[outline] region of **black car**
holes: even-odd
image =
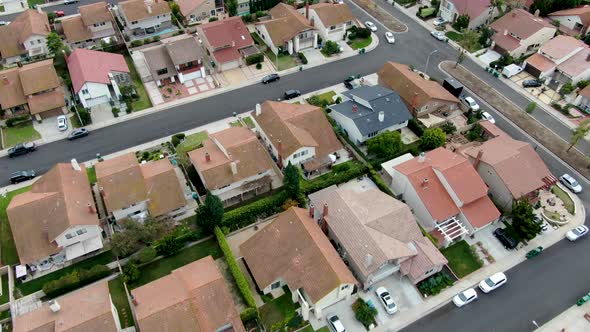
[[[68,136],[67,139],[69,140],[73,140],[79,138],[84,137],[89,135],[89,131],[87,129],[83,128],[73,130]]]
[[[532,80],[526,80],[522,82],[523,87],[528,88],[537,87],[541,87],[543,82],[539,80],[534,79]]]
[[[35,172],[32,170],[28,170],[30,171],[21,171],[13,173],[12,174],[10,178],[10,183],[15,184],[26,181],[32,179],[36,176]]]
[[[25,143],[18,144],[8,150],[8,156],[11,158],[17,156],[26,154],[35,150],[36,148],[35,143],[29,142]]]
[[[518,242],[509,235],[507,233],[504,228],[499,228],[494,231],[494,235],[503,245],[506,249],[513,249],[517,247]]]
[[[275,81],[280,80],[280,76],[278,74],[274,73],[269,75],[268,75],[262,78],[262,82],[263,84],[267,84]]]
[[[284,99],[287,100],[295,98],[301,95],[301,92],[298,90],[289,90],[284,93]]]

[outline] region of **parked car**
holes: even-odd
[[[459,293],[453,298],[453,302],[457,307],[461,307],[477,299],[477,293],[473,288],[469,288]]]
[[[479,283],[479,287],[484,293],[488,293],[498,288],[503,285],[507,282],[507,278],[505,274],[503,272],[499,272],[483,280]]]
[[[389,31],[388,31],[386,32],[385,33],[385,37],[388,43],[393,44],[395,43],[395,38],[393,33]]]
[[[287,100],[295,98],[301,95],[301,92],[298,90],[289,90],[284,93],[284,99]]]
[[[495,120],[493,116],[489,113],[485,111],[481,113],[481,118],[490,122],[493,124],[495,124]]]
[[[431,33],[430,34],[435,38],[440,41],[444,41],[444,42],[448,41],[448,37],[442,32],[438,31],[431,31]]]
[[[518,74],[523,71],[524,68],[519,66],[515,64],[511,64],[506,66],[502,69],[502,75],[507,78],[509,78]]]
[[[64,131],[68,129],[67,118],[65,115],[61,115],[57,117],[57,126],[60,131]]]
[[[478,104],[472,97],[468,96],[461,96],[460,99],[460,101],[470,109],[474,111],[477,111],[481,108],[480,107]]]
[[[392,298],[390,294],[385,287],[378,287],[376,290],[376,294],[378,298],[379,298],[385,309],[388,314],[392,314],[397,313],[398,309]]]
[[[377,31],[377,26],[373,23],[370,21],[366,21],[365,24],[366,28],[367,28],[374,32]]]
[[[437,17],[433,22],[434,25],[437,26],[442,26],[448,22],[447,20],[441,17]]]
[[[533,80],[524,80],[522,83],[523,87],[526,88],[541,87],[542,85],[542,81],[535,79],[531,79]]]
[[[55,10],[54,13],[56,16],[57,17],[61,17],[65,16],[65,15],[64,11],[59,10]]]
[[[21,143],[16,145],[8,150],[8,156],[11,158],[17,156],[26,154],[35,151],[36,147],[35,143],[31,142],[27,142],[25,143]]]
[[[582,191],[582,187],[573,177],[566,173],[559,178],[560,182],[574,193],[581,193]]]
[[[77,3],[80,1],[78,0],[64,0],[64,4],[66,4],[64,5]]]
[[[360,85],[361,84],[357,82],[359,81],[353,76],[349,76],[351,77],[346,78],[343,83],[344,83],[344,86],[349,89],[353,89],[359,87]]]
[[[87,129],[83,128],[73,130],[68,136],[67,139],[69,140],[73,140],[79,138],[84,137],[89,135],[89,131]]]
[[[8,21],[0,21],[0,26],[3,26],[8,25],[12,22]]]
[[[280,76],[278,74],[274,73],[263,77],[262,82],[263,84],[267,84],[272,82],[280,80]]]
[[[26,181],[32,179],[36,176],[35,172],[32,170],[28,170],[30,171],[20,171],[12,173],[10,179],[10,183],[14,184]]]
[[[588,234],[589,230],[587,226],[583,225],[581,225],[571,230],[566,233],[566,238],[570,241],[575,241],[584,236]]]
[[[499,228],[494,231],[494,235],[502,244],[506,249],[513,249],[517,247],[518,242],[513,238],[509,235],[507,233],[504,228]]]
[[[346,331],[343,325],[339,319],[337,315],[332,315],[327,317],[328,321],[328,325],[331,331],[334,332],[346,332]]]

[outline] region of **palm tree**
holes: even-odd
[[[583,120],[573,131],[572,129],[572,134],[570,140],[570,145],[566,151],[567,152],[568,152],[582,139],[589,133],[590,133],[590,120]]]

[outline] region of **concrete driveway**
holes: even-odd
[[[44,119],[40,123],[36,121],[33,121],[33,125],[36,131],[40,134],[43,139],[51,138],[56,136],[61,138],[65,138],[72,129],[71,120],[70,122],[69,116],[74,114],[70,114],[66,115],[68,118],[68,129],[65,131],[60,131],[57,127],[57,116],[52,117]]]
[[[495,261],[497,261],[506,257],[511,254],[517,254],[515,250],[509,250],[505,248],[500,242],[493,234],[496,229],[500,227],[504,228],[503,224],[499,222],[480,230],[475,234],[473,238],[468,237],[464,238],[469,245],[476,245],[476,248],[478,248],[477,243],[481,241],[481,246],[492,256]],[[478,253],[487,266],[490,262],[484,258],[479,248]]]
[[[90,111],[92,122],[92,123],[96,124],[101,122],[108,121],[114,119],[114,115],[113,115],[111,106],[107,103],[104,103],[91,107],[91,113]]]
[[[376,321],[380,325],[386,323],[390,320],[395,318],[397,314],[413,308],[419,305],[424,301],[422,296],[414,285],[406,277],[402,277],[397,273],[375,284],[371,288],[371,290],[365,293],[361,292],[359,296],[363,298],[367,301],[371,301],[373,305],[377,308],[378,314]],[[398,308],[398,313],[392,315],[388,314],[382,304],[375,291],[379,287],[385,287],[389,292]]]

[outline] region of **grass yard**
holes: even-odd
[[[239,120],[235,120],[237,121],[230,122],[230,126],[233,127],[241,127],[243,126],[241,122]]]
[[[121,323],[121,327],[124,328],[135,326],[135,324],[123,283],[121,276],[108,282],[111,297],[113,303],[117,309],[118,316]]]
[[[136,281],[127,285],[132,289],[143,285],[169,274],[173,270],[202,258],[210,255],[215,259],[223,256],[223,255],[214,237],[212,238],[182,250],[178,254],[158,260],[140,268],[141,274],[140,278]]]
[[[567,193],[557,185],[555,185],[551,188],[551,192],[557,196],[564,204],[565,209],[571,214],[573,215],[575,212],[575,206],[573,201]]]
[[[177,154],[180,161],[185,165],[190,165],[190,161],[187,154],[189,152],[200,147],[203,141],[209,137],[206,131],[202,131],[186,136],[184,140],[176,147]]]
[[[40,4],[44,4],[47,2],[44,0],[27,0],[28,4],[30,8],[36,8],[33,6]]]
[[[267,329],[270,329],[272,325],[281,322],[287,318],[291,318],[296,315],[295,311],[299,306],[293,303],[291,297],[291,293],[286,288],[285,294],[265,304],[259,308],[260,315],[262,322]]]
[[[139,75],[137,72],[132,59],[128,54],[124,54],[125,60],[129,68],[131,77],[135,88],[139,97],[140,98],[132,103],[132,112],[143,110],[152,106],[151,102]]]
[[[445,35],[450,39],[458,43],[462,42],[463,36],[463,35],[454,31],[447,31]],[[481,49],[482,45],[478,43],[475,44],[477,45],[470,45],[472,46],[466,49],[471,53]]]
[[[80,121],[78,115],[75,114],[74,116],[70,117],[70,122],[73,128],[79,128],[83,127],[83,126]]]
[[[278,56],[278,71],[282,71],[296,66],[297,64],[294,57],[289,55],[282,55]],[[272,63],[276,68],[277,64],[277,57],[269,48],[264,52],[267,57]]]
[[[327,103],[327,105],[331,105],[335,103],[334,102],[333,97],[337,94],[333,91],[329,91],[318,95],[316,95],[319,101]],[[309,97],[306,101],[309,103]]]
[[[11,317],[10,316],[10,310],[6,310],[0,313],[0,320],[7,318]]]
[[[254,128],[255,126],[253,119],[249,116],[247,117],[246,117],[242,119],[250,129]]]
[[[301,332],[330,332],[329,328],[325,326],[319,329],[314,331],[314,330],[311,325],[309,325],[304,328],[298,331]]]
[[[3,265],[11,265],[19,263],[19,259],[6,212],[6,209],[13,197],[18,194],[29,191],[31,187],[26,187],[7,193],[5,197],[0,196],[0,263]]]
[[[550,210],[543,209],[543,214],[549,218],[556,221],[561,221],[561,216],[559,213],[552,211],[548,211]]]
[[[256,32],[252,32],[251,35],[255,43],[255,44],[262,45],[266,45],[264,41],[262,39]]]
[[[92,184],[96,183],[97,181],[95,167],[93,166],[91,167],[87,167],[86,170],[89,181]]]
[[[76,270],[85,269],[89,269],[97,265],[105,265],[114,261],[115,259],[111,251],[107,251],[79,262],[36,279],[26,283],[17,283],[16,287],[20,290],[23,295],[28,295],[40,290],[41,290],[44,284],[50,281],[59,279],[59,278]]]
[[[4,141],[4,148],[12,147],[17,144],[29,141],[33,141],[41,138],[41,135],[36,131],[31,122],[31,124],[24,126],[20,126],[2,129]]]
[[[466,241],[463,240],[447,248],[441,250],[441,253],[446,257],[449,262],[449,266],[457,276],[457,277],[461,278],[479,269],[482,265],[480,261],[474,255],[469,245]]]
[[[2,294],[0,297],[0,304],[8,303],[9,299],[8,274],[5,274],[1,276],[2,290]]]
[[[364,48],[368,47],[371,43],[372,41],[372,37],[370,36],[367,38],[359,38],[352,40],[349,46],[355,50]]]

